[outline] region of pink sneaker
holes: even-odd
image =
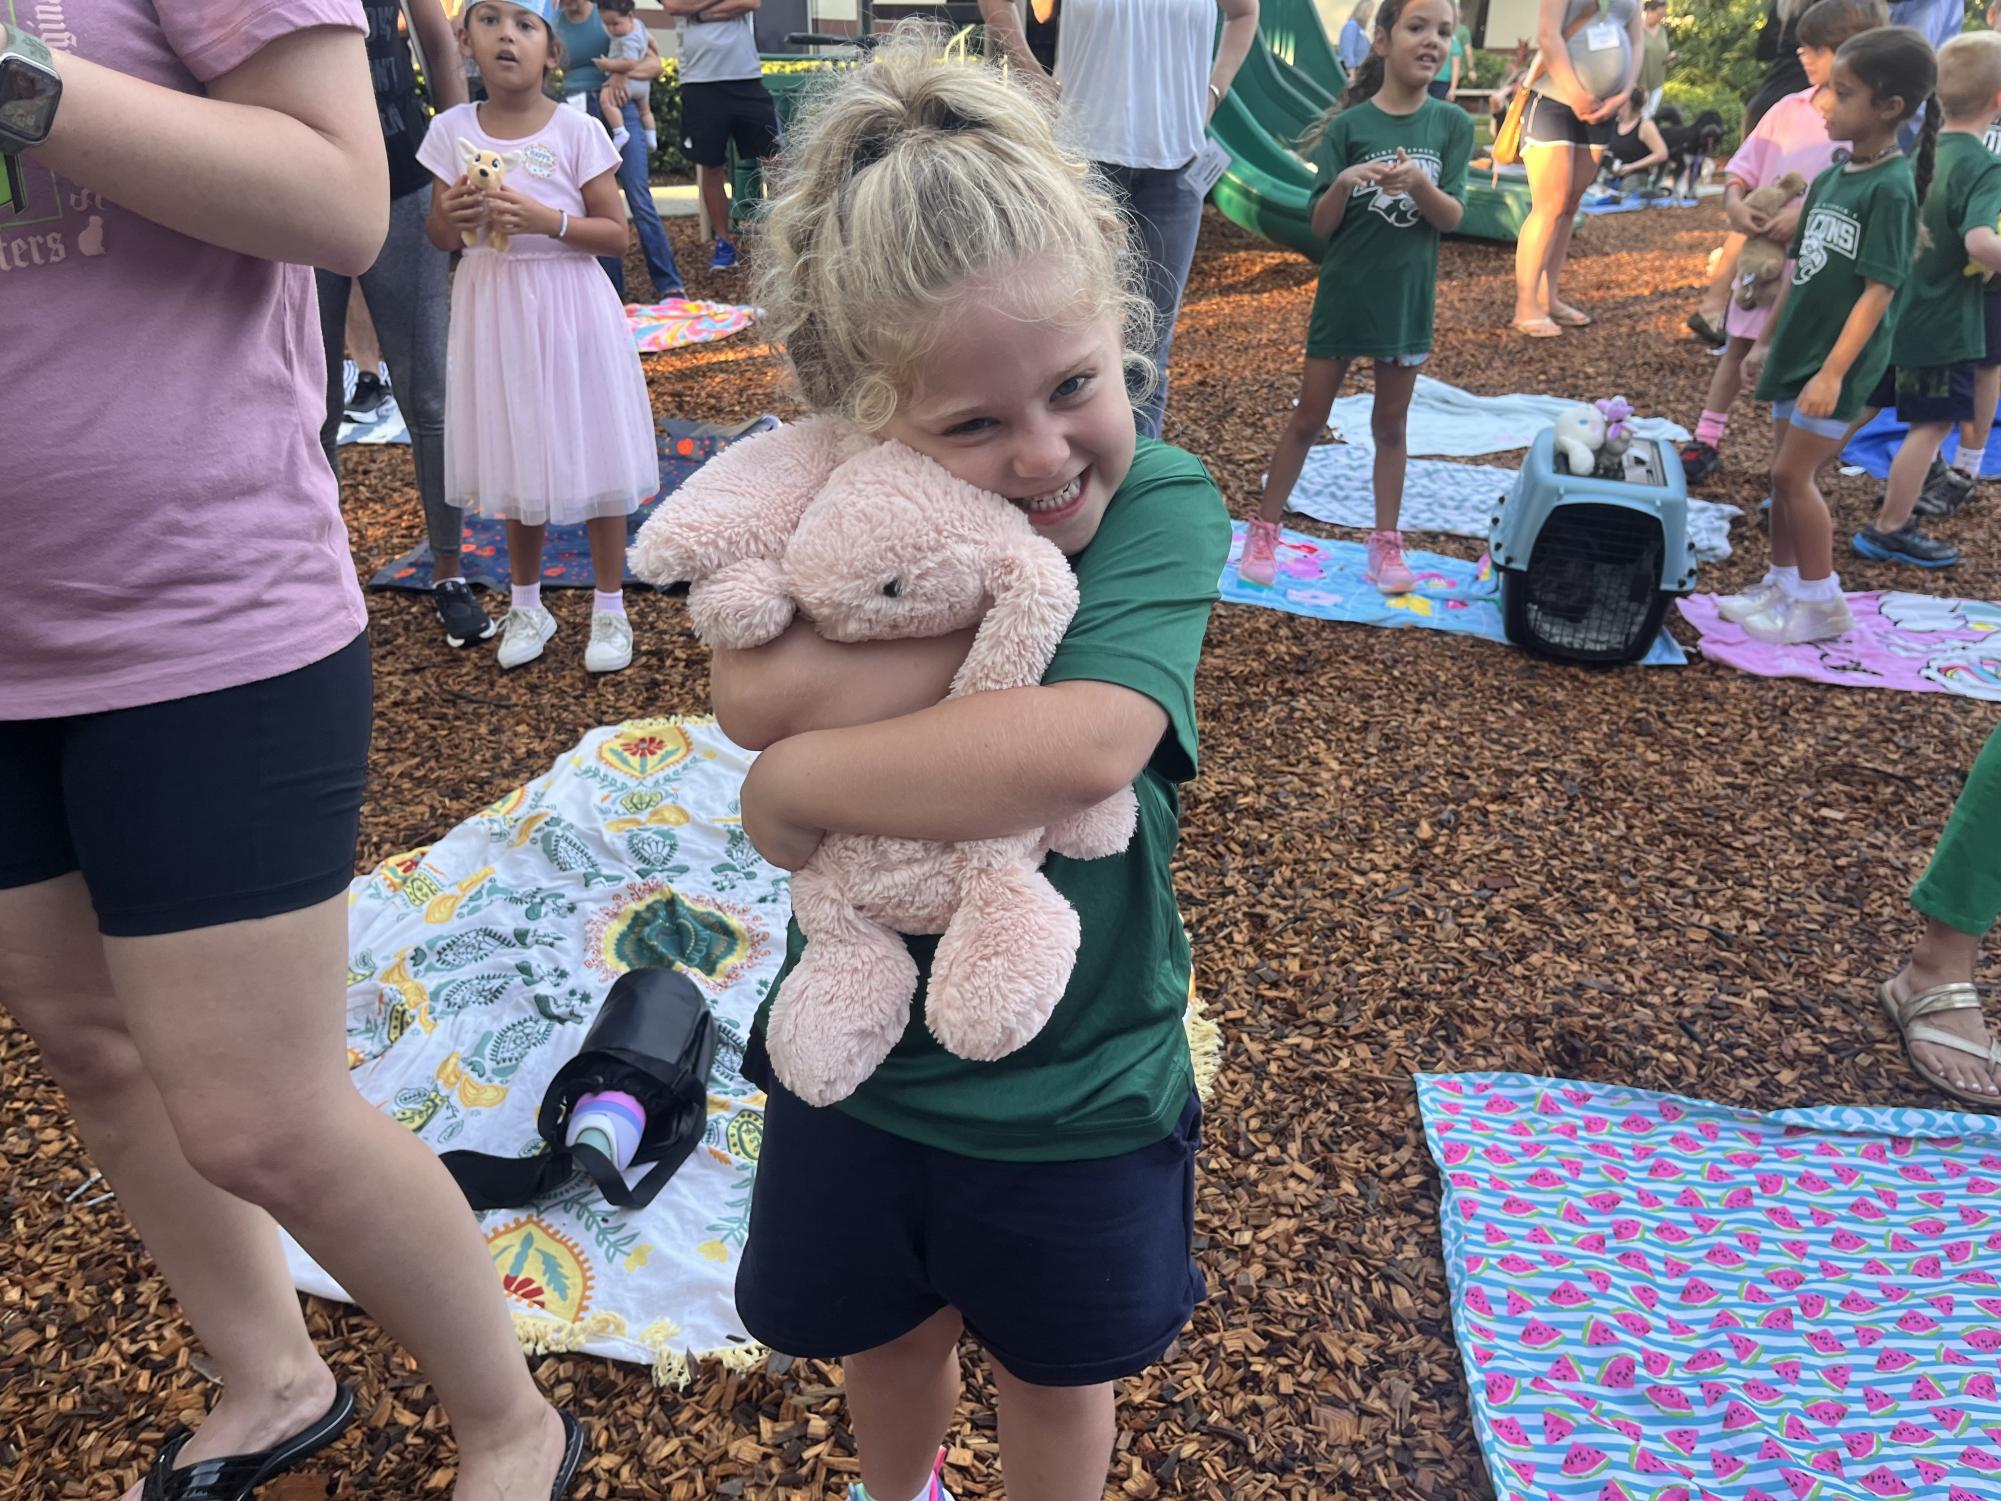
[[[1382,593],[1391,595],[1411,592],[1416,586],[1415,577],[1403,560],[1401,536],[1398,531],[1375,531],[1368,538],[1365,578],[1376,585]]]
[[[1239,563],[1239,577],[1246,582],[1267,586],[1274,585],[1276,576],[1276,553],[1280,536],[1280,524],[1254,517],[1248,523],[1243,551]]]

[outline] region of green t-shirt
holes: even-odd
[[[1917,221],[1917,201],[1910,163],[1902,156],[1855,173],[1838,163],[1820,174],[1812,183],[1788,254],[1797,262],[1755,397],[1762,401],[1791,401],[1820,370],[1869,281],[1898,289],[1912,270]],[[1897,309],[1895,300],[1847,373],[1833,417],[1844,422],[1856,416],[1888,366]]]
[[[1920,248],[1910,278],[1897,297],[1898,313],[1892,344],[1892,363],[1906,370],[1977,362],[1986,353],[1982,279],[1963,274],[1968,260],[1964,238],[1975,227],[1993,228],[2001,214],[2001,161],[1989,153],[1979,137],[1963,131],[1942,132],[1937,141],[1933,181],[1920,212]]]
[[[1427,353],[1432,347],[1439,233],[1408,194],[1391,195],[1372,185],[1355,190],[1325,254],[1308,331],[1308,355],[1320,358],[1386,358]],[[1309,211],[1344,169],[1360,163],[1393,159],[1400,148],[1447,194],[1463,201],[1473,130],[1470,117],[1457,106],[1428,96],[1415,112],[1404,116],[1387,114],[1371,100],[1342,111],[1330,123],[1313,156],[1318,177],[1309,202]]]
[[[1174,896],[1169,866],[1178,838],[1179,785],[1196,774],[1195,672],[1232,534],[1227,509],[1200,459],[1154,440],[1140,439],[1130,473],[1111,501],[1093,541],[1073,559],[1080,605],[1043,682],[1096,681],[1121,685],[1153,699],[1168,714],[1168,728],[1135,786],[1140,816],[1132,843],[1122,855],[1088,862],[1049,856],[1043,872],[1080,915],[1081,943],[1068,988],[1039,1036],[1014,1053],[993,1062],[970,1062],[943,1051],[924,1025],[923,999],[936,937],[906,938],[921,977],[909,1027],[884,1064],[839,1109],[877,1129],[962,1155],[1008,1161],[1064,1161],[1119,1155],[1158,1142],[1172,1130],[1193,1083],[1183,1019],[1191,983],[1191,955]],[[757,1019],[747,1073],[765,1084],[762,1036],[769,996]],[[772,997],[803,952],[804,940],[795,921]]]
[[[1668,76],[1670,48],[1664,26],[1650,30],[1643,28],[1643,56],[1637,86],[1649,94],[1665,85]]]

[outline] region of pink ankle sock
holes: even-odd
[[[1719,449],[1726,430],[1728,417],[1727,413],[1704,410],[1701,414],[1695,434],[1695,441]]]

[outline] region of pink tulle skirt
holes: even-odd
[[[495,251],[484,246],[467,250],[455,275],[449,336],[445,423],[446,500],[479,514],[539,525],[629,514],[658,491],[660,481],[655,427],[643,371],[618,297],[595,259],[576,252]]]

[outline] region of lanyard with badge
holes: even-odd
[[[1619,48],[1622,28],[1608,18],[1611,0],[1596,0],[1598,19],[1590,23],[1585,30],[1585,41],[1587,49],[1594,52]]]

